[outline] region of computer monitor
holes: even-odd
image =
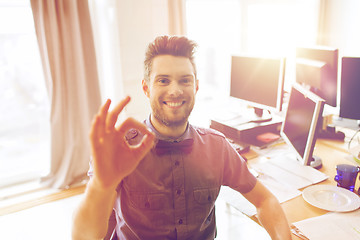
[[[338,50],[339,49],[322,46],[318,46],[314,47],[300,47],[296,48],[296,82],[306,86],[313,92],[317,95],[324,99],[326,104],[335,107],[337,106],[338,64],[339,57]]]
[[[338,71],[338,64],[339,56],[338,49],[324,46],[317,46],[315,47],[298,47],[296,50],[296,82],[306,87],[311,91],[325,100],[325,104],[333,107],[337,107]],[[329,121],[327,117],[332,117],[332,115],[324,113],[320,120],[321,126],[318,136],[320,138],[343,140],[346,135],[340,131],[336,131],[334,124],[328,124]]]
[[[256,115],[254,115],[253,122],[260,121],[272,120],[271,118],[263,117],[263,110],[272,111],[281,111],[282,107],[283,99],[284,75],[285,69],[285,59],[281,58],[269,58],[250,56],[232,56],[231,67],[231,75],[230,96],[242,100],[248,105],[254,107]]]
[[[341,77],[340,100],[340,111],[339,116],[343,118],[353,119],[356,120],[360,120],[360,109],[359,105],[360,101],[360,57],[342,57]]]
[[[322,164],[320,159],[314,157],[313,154],[314,146],[316,141],[318,125],[318,121],[323,111],[324,104],[324,100],[318,96],[296,83],[291,88],[288,106],[286,112],[284,121],[281,128],[280,134],[284,140],[294,152],[297,158],[302,164],[311,166],[316,168],[320,168]]]

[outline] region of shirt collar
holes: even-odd
[[[151,116],[150,114],[149,117],[144,121],[146,126],[152,130],[155,134],[157,139],[167,141],[174,142],[178,142],[182,141],[186,139],[190,139],[194,138],[192,137],[190,129],[191,129],[191,125],[188,123],[185,131],[181,136],[176,138],[172,138],[167,136],[165,136],[159,133],[152,124],[150,120],[150,116]]]

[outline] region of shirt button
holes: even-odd
[[[180,190],[182,189],[179,189],[175,192],[179,195],[180,195],[182,191]]]
[[[183,224],[183,220],[181,218],[178,222],[179,224]]]
[[[210,197],[212,196],[208,196],[208,201],[210,202],[212,198]]]
[[[180,162],[179,164],[179,161],[175,161],[175,166],[179,166]]]
[[[146,208],[150,208],[150,203],[148,202],[146,202],[145,205]]]

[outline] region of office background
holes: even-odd
[[[88,2],[94,40],[101,102],[108,98],[112,98],[114,102],[129,94],[133,99],[126,111],[126,115],[142,120],[149,114],[148,102],[141,89],[141,80],[143,76],[143,63],[145,46],[158,35],[169,34],[186,35],[199,43],[197,61],[200,83],[200,89],[197,96],[197,103],[192,120],[197,121],[199,116],[206,116],[214,104],[218,104],[229,95],[230,73],[230,55],[243,53],[292,57],[294,53],[293,48],[299,45],[325,45],[339,49],[340,56],[351,56],[360,57],[360,14],[360,2],[356,0],[135,0],[89,0]],[[30,0],[0,0],[0,198],[0,207],[15,203],[17,198],[32,200],[57,191],[53,189],[40,192],[39,179],[48,173],[51,167],[50,120],[51,109],[36,37]],[[67,205],[74,207],[76,203],[63,202],[54,213],[66,223],[71,215],[72,208],[62,208]],[[63,188],[74,187],[72,179],[55,186]],[[19,214],[5,219],[2,222],[18,222]],[[23,222],[30,222],[39,212],[33,211]],[[290,68],[286,75],[287,84],[292,81],[293,73]],[[45,230],[47,220],[42,218],[43,227]],[[70,225],[64,226],[65,232],[69,231]],[[49,208],[44,207],[43,212],[49,212]],[[22,196],[35,194],[28,198]],[[82,159],[86,164],[89,159]],[[61,140],[52,142],[59,144]]]
[[[297,0],[293,1],[281,0],[266,1],[262,0],[213,0],[209,1],[195,0],[111,0],[107,1],[89,0],[88,2],[94,40],[101,97],[102,102],[107,98],[112,98],[114,103],[126,95],[132,96],[133,100],[126,110],[126,114],[141,120],[147,117],[149,110],[148,102],[141,89],[141,80],[143,76],[143,63],[145,46],[158,35],[165,34],[186,35],[199,43],[197,66],[199,71],[200,89],[197,98],[199,105],[206,110],[209,105],[221,100],[229,95],[230,56],[234,54],[247,53],[262,55],[292,56],[294,47],[301,45],[323,45],[338,48],[341,56],[360,56],[360,31],[358,27],[360,4],[357,0]],[[13,1],[0,0],[1,61],[0,82],[2,112],[7,112],[1,116],[0,141],[2,188],[21,182],[38,179],[51,168],[50,154],[49,98],[43,78],[43,72],[38,50],[31,9],[30,1],[21,0]],[[291,82],[293,74],[291,70],[286,76],[287,82]],[[75,181],[57,185],[64,188]],[[24,40],[18,36],[30,36]],[[20,45],[26,42],[34,45]],[[19,14],[28,18],[20,19]],[[36,69],[35,74],[31,70]]]

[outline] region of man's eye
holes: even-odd
[[[162,84],[164,84],[168,83],[168,79],[164,78],[160,78],[162,79],[158,79],[158,82]]]
[[[193,82],[189,79],[185,78],[186,79],[182,79],[181,82],[187,84]]]

